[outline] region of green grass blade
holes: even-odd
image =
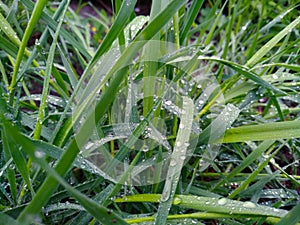
[[[300,22],[300,16],[297,18],[291,23],[276,35],[261,48],[247,61],[246,66],[251,67],[252,67],[263,57],[273,48],[276,44],[296,27]]]
[[[189,98],[183,96],[183,105],[182,109],[183,111],[182,115],[180,124],[175,143],[175,146],[172,154],[165,184],[162,195],[161,201],[159,206],[157,215],[155,220],[155,224],[159,225],[161,224],[165,224],[170,208],[172,204],[175,193],[179,180],[179,179],[186,155],[187,147],[186,143],[190,142],[189,141],[193,119],[193,112],[194,106],[193,101]]]
[[[250,202],[246,202],[231,200],[224,198],[219,198],[204,197],[189,195],[175,195],[173,202],[173,205],[175,205],[190,209],[201,210],[208,212],[212,212],[221,213],[229,215],[240,215],[240,217],[255,216],[266,216],[270,217],[281,218],[287,215],[288,211],[280,209],[264,206]],[[161,194],[140,194],[138,195],[127,196],[124,198],[118,198],[114,201],[116,202],[160,202]]]
[[[50,167],[49,167],[47,163],[43,160],[44,161],[40,161],[41,166],[43,166],[49,174],[55,178],[60,184],[64,186],[66,190],[68,190],[75,199],[92,215],[100,222],[105,225],[115,224],[120,225],[124,225],[128,224],[125,221],[112,211],[104,207],[81,193],[68,184],[57,172]]]
[[[234,128],[227,130],[222,141],[220,140],[223,143],[243,142],[248,141],[276,140],[286,139],[299,138],[300,136],[300,120],[295,120],[293,121],[277,122],[273,122],[264,124],[254,125],[242,126]]]
[[[50,48],[49,53],[46,64],[47,65],[45,74],[42,94],[42,98],[40,104],[38,115],[33,137],[35,139],[39,139],[41,134],[43,121],[45,117],[45,110],[47,106],[47,98],[49,90],[49,85],[52,69],[54,58],[56,48],[58,41],[59,32],[62,25],[63,19],[67,9],[70,1],[68,1],[63,12],[62,11],[61,19],[59,23],[56,31],[53,38],[53,41]]]
[[[46,0],[38,0],[38,1],[35,6],[32,14],[25,31],[20,47],[18,53],[14,69],[10,86],[10,90],[11,92],[14,88],[16,84],[17,77],[21,63],[24,53],[26,46],[33,30],[40,17],[42,12],[48,1]]]

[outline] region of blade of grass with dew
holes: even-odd
[[[42,12],[48,1],[46,0],[38,0],[36,4],[35,5],[33,12],[27,26],[21,43],[16,60],[12,76],[12,79],[10,85],[10,92],[12,92],[16,84],[17,77],[21,63],[24,53],[26,46],[33,30],[36,24],[40,18]]]
[[[259,85],[267,88],[277,93],[283,94],[287,94],[286,93],[279,89],[275,87],[261,78],[253,72],[248,69],[248,68],[233,62],[215,57],[205,57],[200,56],[198,59],[215,61],[225,65],[231,68],[240,73],[246,77],[253,81]]]
[[[176,221],[178,225],[179,224],[190,224],[205,225],[202,223],[198,222],[198,223],[194,220],[188,220],[188,218],[195,219],[206,220],[211,219],[216,220],[220,220],[226,218],[233,218],[240,219],[240,215],[234,215],[219,213],[198,212],[194,212],[196,213],[186,214],[179,214],[169,215],[167,219],[173,225]],[[156,216],[152,216],[150,217],[130,218],[125,220],[130,224],[136,224],[154,221]],[[266,217],[266,221],[265,222],[269,224],[274,224],[280,220],[278,218],[270,217]],[[234,221],[230,221],[225,224],[236,225],[241,225],[241,223],[234,223]],[[257,218],[254,216],[249,216],[249,220],[251,218]],[[182,219],[183,220],[179,220],[177,219]],[[299,224],[296,225],[300,225],[300,222]],[[224,219],[223,222],[225,222]]]
[[[251,125],[243,126],[232,128],[227,130],[224,136],[223,140],[218,140],[218,142],[227,143],[253,141],[276,140],[298,138],[300,137],[300,120],[295,120],[293,121],[275,122],[265,123],[267,124]]]
[[[276,35],[261,48],[247,61],[246,66],[248,67],[252,67],[260,61],[262,57],[264,57],[276,44],[297,26],[300,22],[300,16],[287,26],[281,31]]]
[[[227,104],[224,109],[217,118],[213,120],[209,126],[200,134],[199,138],[202,139],[201,135],[205,136],[203,137],[208,136],[208,144],[206,147],[204,153],[203,151],[201,162],[201,166],[199,166],[199,171],[201,172],[205,170],[213,161],[216,157],[218,155],[220,146],[216,144],[216,140],[222,139],[226,130],[230,128],[234,121],[238,118],[240,111],[238,108],[231,104]]]
[[[49,89],[49,85],[52,68],[56,47],[58,42],[59,32],[62,25],[63,19],[65,15],[70,2],[71,1],[67,1],[67,3],[61,15],[61,19],[59,23],[56,31],[54,35],[53,36],[53,41],[50,48],[49,53],[46,64],[47,65],[44,78],[44,82],[43,86],[42,97],[40,103],[38,114],[37,121],[34,131],[33,138],[35,139],[39,139],[41,134],[43,121],[45,117],[45,110],[47,106],[47,100]]]
[[[248,201],[244,202],[240,201],[232,200],[225,198],[219,198],[204,197],[189,195],[175,195],[172,204],[183,207],[189,209],[202,210],[208,212],[213,212],[226,214],[231,215],[240,215],[240,217],[255,216],[266,216],[270,217],[281,218],[287,215],[288,211],[286,210],[274,208],[253,203]],[[158,203],[161,198],[161,194],[139,194],[137,195],[127,196],[124,198],[119,198],[115,199],[115,202],[153,202]]]
[[[100,205],[91,199],[87,197],[75,189],[66,182],[55,170],[51,168],[45,160],[44,155],[39,153],[32,144],[27,138],[20,134],[16,127],[14,127],[7,121],[2,117],[2,121],[5,131],[12,137],[14,142],[19,143],[26,151],[28,155],[33,158],[34,161],[38,163],[43,168],[56,180],[67,189],[80,204],[91,214],[98,220],[104,224],[108,225],[112,223],[122,225],[128,224],[124,220],[108,209]],[[18,218],[18,221],[26,221],[27,214],[23,214],[24,210]]]
[[[77,156],[73,162],[73,166],[80,168],[93,174],[96,174],[114,183],[117,183],[117,181],[111,177],[92,163],[86,159],[80,156]],[[63,153],[63,149],[39,140],[31,140],[32,143],[35,147],[37,149],[44,154],[51,157],[52,158],[57,160],[60,159]]]
[[[165,224],[170,208],[172,204],[175,193],[179,180],[181,172],[186,156],[187,147],[189,142],[191,131],[192,124],[193,120],[193,115],[194,105],[192,100],[187,97],[183,97],[183,101],[182,114],[174,149],[171,158],[166,180],[165,183],[155,222],[155,224],[159,225],[161,224]]]
[[[109,106],[117,92],[117,89],[124,78],[123,73],[120,73],[115,76],[110,85],[105,91],[96,106],[95,112],[97,112],[96,115],[93,114],[87,118],[85,122],[76,136],[81,140],[84,141],[89,137],[93,130],[94,129],[90,129],[90,124],[93,124],[101,119],[105,112],[107,107]],[[159,14],[137,37],[136,41],[148,40],[157,32],[171,19],[173,14],[185,3],[185,0],[175,0],[170,3],[168,7]],[[28,206],[24,210],[22,213],[22,217],[28,214],[36,214],[49,199],[52,193],[58,185],[57,181],[52,177],[48,176]],[[68,170],[72,164],[77,155],[79,151],[79,147],[77,145],[76,138],[74,138],[66,150],[57,164],[55,168],[58,173],[63,176]],[[115,71],[119,68],[122,68],[133,56],[141,46],[141,43],[137,44],[132,43],[124,52],[114,67],[110,72],[109,77]]]

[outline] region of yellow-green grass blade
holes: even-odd
[[[288,211],[281,209],[274,208],[253,203],[248,201],[244,202],[242,201],[232,200],[225,198],[219,198],[203,197],[191,195],[175,195],[172,204],[189,209],[202,210],[208,212],[221,213],[229,215],[239,215],[239,218],[248,218],[248,216],[265,216],[270,217],[281,218],[287,215]],[[122,198],[117,198],[114,202],[152,202],[157,203],[160,201],[161,195],[159,194],[137,194],[139,195],[126,196]]]

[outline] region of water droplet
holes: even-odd
[[[182,144],[179,140],[177,143],[176,141],[176,146],[179,147],[183,146],[182,145]]]
[[[257,206],[252,202],[248,201],[243,203],[243,207],[248,208],[254,208]]]
[[[278,79],[278,76],[275,74],[273,74],[272,77],[274,79]]]
[[[182,160],[185,160],[186,157],[184,156],[180,156],[181,161]]]
[[[45,153],[41,151],[35,151],[34,155],[35,155],[36,158],[43,158],[45,155]]]
[[[184,128],[184,124],[180,123],[179,128],[182,129]]]
[[[169,106],[173,103],[169,100],[164,103],[168,106]]]
[[[176,205],[180,204],[182,201],[182,199],[178,197],[175,197],[173,200],[173,204]]]
[[[170,162],[170,166],[173,166],[171,167],[176,166],[177,163],[176,160],[172,159]]]
[[[227,203],[227,199],[226,198],[222,198],[218,200],[218,204],[221,205],[225,205]]]

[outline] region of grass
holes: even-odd
[[[17,1],[1,1],[0,6],[0,130],[1,137],[0,178],[0,224],[229,224],[300,224],[299,207],[300,176],[299,171],[299,39],[299,4],[292,0],[279,2],[234,0],[222,1],[152,1],[150,16],[137,16],[135,12],[136,0],[114,1],[113,16],[93,7],[96,15],[82,16],[79,12],[85,3],[72,11],[69,0],[59,2],[21,0]]]

